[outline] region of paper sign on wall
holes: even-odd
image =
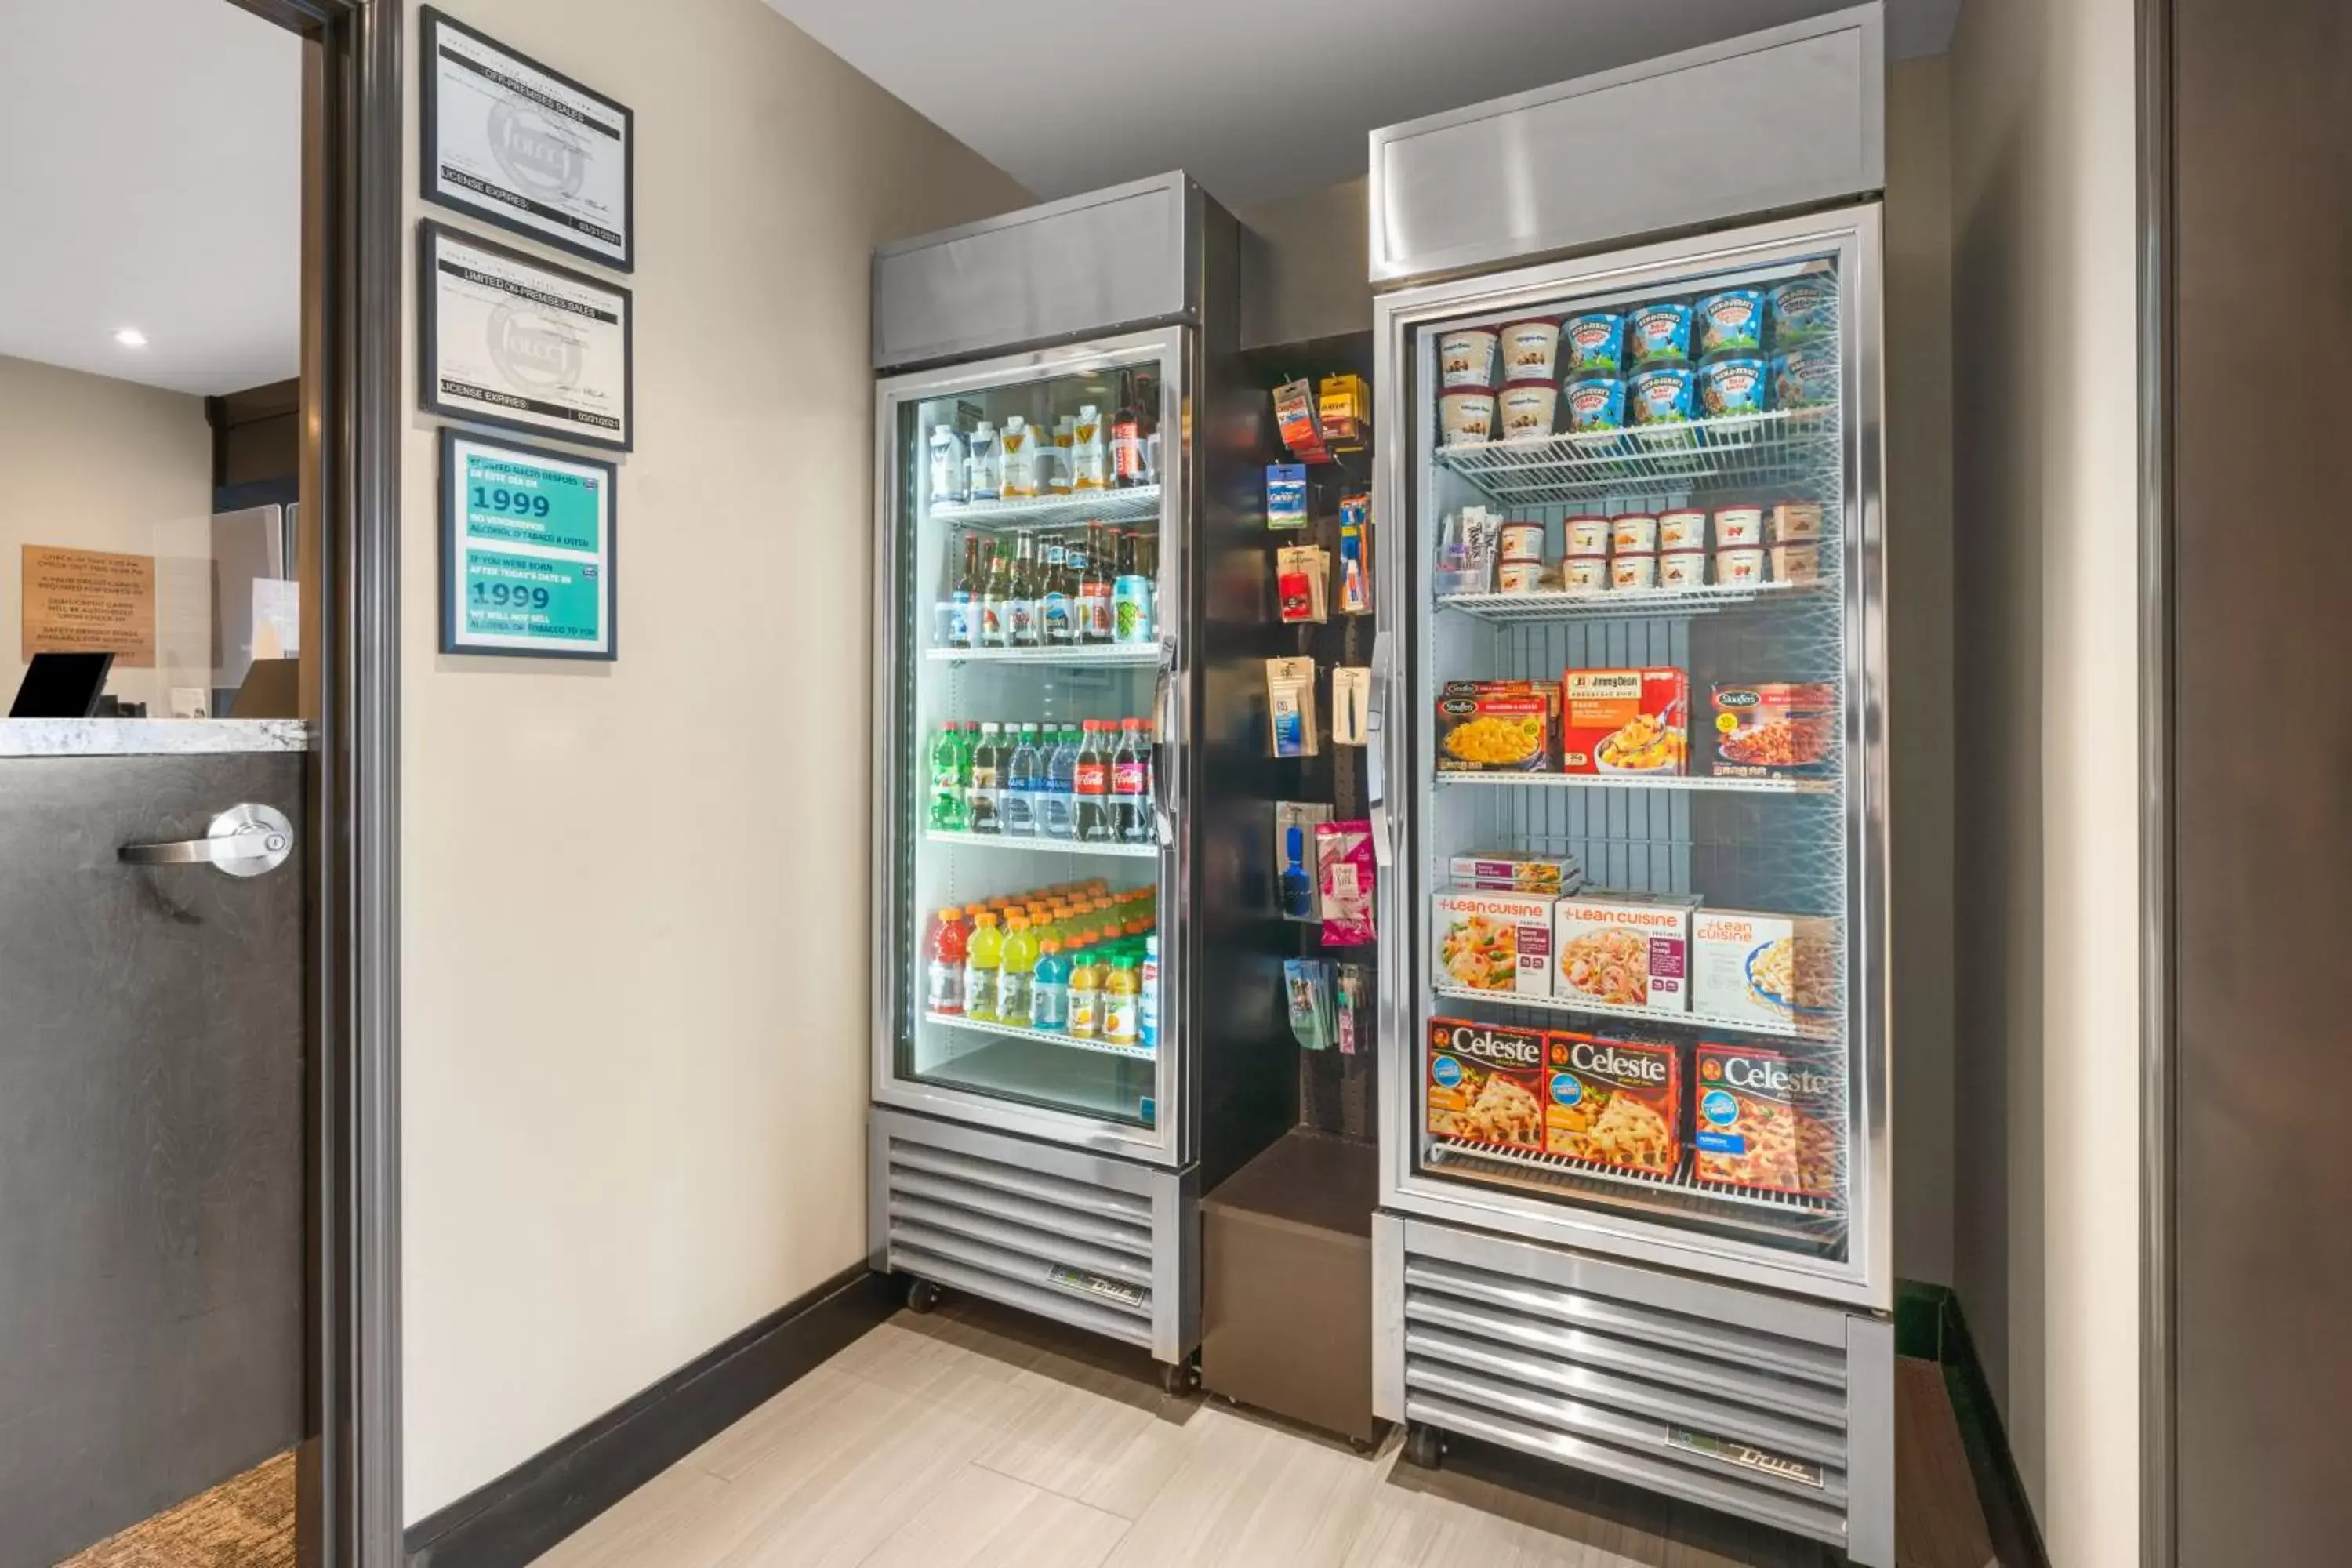
[[[27,544],[22,547],[21,586],[21,658],[27,662],[38,652],[112,652],[118,668],[151,668],[156,666],[156,563],[153,556]]]

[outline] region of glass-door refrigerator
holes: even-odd
[[[1217,475],[1193,434],[1218,395],[1230,321],[1232,222],[1181,174],[1056,204],[887,249],[877,256],[877,363],[941,361],[877,379],[873,1096],[869,1227],[873,1262],[910,1278],[912,1304],[926,1309],[942,1287],[994,1300],[1147,1348],[1179,1382],[1198,1340],[1197,1213],[1203,1132],[1228,1076],[1197,1019],[1203,967],[1216,961],[1189,896],[1215,788],[1196,764],[1203,671],[1215,647],[1192,582],[1205,531],[1219,521],[1202,491]]]
[[[1383,524],[1384,809],[1391,825],[1382,952],[1383,1185],[1376,1234],[1376,1408],[1408,1426],[1407,1458],[1436,1463],[1450,1435],[1498,1443],[1835,1544],[1859,1563],[1893,1562],[1893,1359],[1888,1037],[1879,205],[1871,201],[1397,289],[1376,300],[1379,421],[1391,434],[1374,510]],[[1640,85],[1657,96],[1706,61],[1664,67]]]

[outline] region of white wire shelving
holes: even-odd
[[[1432,987],[1435,996],[1451,1002],[1486,1004],[1570,1016],[1633,1020],[1654,1026],[1708,1033],[1727,1033],[1791,1039],[1823,1045],[1835,1044],[1840,1035],[1835,1021],[1819,1024],[1795,1019],[1785,1021],[1732,1017],[1611,1004],[1581,997],[1565,998],[1442,985]]]
[[[1156,520],[1160,516],[1162,490],[1157,484],[1129,489],[964,504],[933,504],[929,514],[935,521],[990,531],[1023,527],[1089,522],[1129,523]]]
[[[1767,584],[1754,585],[1615,590],[1582,593],[1549,589],[1526,593],[1486,593],[1438,595],[1436,607],[1497,623],[1509,623],[1651,616],[1692,616],[1754,607],[1775,608],[1818,594],[1817,585]]]
[[[1534,437],[1441,446],[1433,454],[1437,466],[1461,475],[1497,502],[1540,505],[1636,493],[1748,486],[1764,489],[1813,477],[1839,462],[1839,419],[1834,408],[1730,416],[1603,432],[1563,433]]]
[[[1157,843],[1146,844],[1091,842],[1034,835],[983,834],[960,830],[927,829],[924,836],[929,841],[949,845],[1082,856],[1139,858],[1157,858],[1161,852]]]
[[[1483,1161],[1534,1172],[1560,1184],[1593,1183],[1772,1212],[1785,1218],[1807,1223],[1843,1226],[1843,1205],[1835,1196],[1795,1194],[1700,1181],[1690,1173],[1685,1160],[1670,1174],[1644,1173],[1537,1151],[1520,1151],[1464,1140],[1433,1136],[1431,1140],[1433,1161],[1441,1164],[1455,1161]]]
[[[1065,1031],[1045,1030],[971,1018],[962,1015],[928,1012],[923,1016],[931,1024],[989,1035],[1049,1044],[1088,1052],[1147,1061],[1157,1059],[1156,1048],[1072,1035]]]
[[[1083,668],[1160,665],[1163,658],[1162,645],[1157,641],[1139,644],[1099,644],[1060,647],[930,647],[924,652],[929,661],[954,664],[1015,664]]]
[[[1832,797],[1841,791],[1836,778],[1759,778],[1688,775],[1608,773],[1583,774],[1536,772],[1440,772],[1434,774],[1435,783],[1442,787],[1469,786],[1619,790],[1689,794],[1725,794]]]

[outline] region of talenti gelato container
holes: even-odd
[[[1538,562],[1542,559],[1546,526],[1538,521],[1512,521],[1502,523],[1498,533],[1500,560],[1507,562]]]
[[[1440,423],[1444,445],[1476,444],[1490,440],[1495,433],[1496,415],[1496,394],[1490,385],[1451,386],[1440,395]]]
[[[1766,362],[1759,354],[1735,352],[1715,355],[1702,363],[1699,374],[1699,402],[1702,412],[1711,418],[1757,414],[1766,411],[1769,384]]]
[[[1693,311],[1688,304],[1678,301],[1665,301],[1636,308],[1628,317],[1626,329],[1628,363],[1638,367],[1654,363],[1687,361],[1691,354]]]
[[[1707,514],[1702,510],[1682,509],[1661,512],[1658,519],[1657,547],[1663,552],[1684,550],[1705,551],[1707,536]]]
[[[1765,551],[1759,547],[1717,549],[1715,558],[1715,574],[1717,584],[1723,586],[1755,586],[1763,583],[1766,561]]]
[[[1694,549],[1664,552],[1659,557],[1658,583],[1661,587],[1696,587],[1706,584],[1706,555],[1704,550]]]
[[[1562,564],[1562,582],[1564,590],[1570,593],[1584,594],[1603,592],[1610,586],[1610,563],[1607,558],[1600,556],[1570,557]]]
[[[1701,299],[1696,305],[1698,352],[1702,356],[1729,350],[1760,351],[1763,345],[1764,301],[1761,291],[1752,289],[1729,289]]]
[[[1498,371],[1498,334],[1488,329],[1460,329],[1441,334],[1438,341],[1441,388],[1475,387],[1493,388],[1501,379]]]
[[[1775,544],[1770,550],[1772,578],[1777,582],[1796,584],[1811,584],[1820,581],[1820,548],[1818,543]]]
[[[1625,317],[1615,312],[1595,311],[1568,316],[1560,329],[1561,355],[1568,374],[1615,374],[1622,368]]]
[[[1628,382],[1628,404],[1633,424],[1638,426],[1688,421],[1693,413],[1696,374],[1687,364],[1648,368],[1635,374]]]
[[[1611,550],[1613,554],[1654,552],[1657,550],[1658,520],[1655,516],[1645,514],[1626,514],[1612,519],[1611,528]]]
[[[1567,554],[1571,557],[1606,554],[1610,547],[1612,531],[1611,519],[1596,516],[1569,517],[1564,525]]]
[[[1549,436],[1553,432],[1559,392],[1556,384],[1547,382],[1514,382],[1505,384],[1498,396],[1499,435],[1504,439],[1533,438]]]
[[[1735,546],[1760,546],[1763,542],[1764,512],[1760,506],[1741,505],[1718,509],[1714,515],[1716,544],[1718,550]]]
[[[1612,588],[1619,590],[1653,588],[1657,586],[1659,558],[1655,552],[1625,552],[1613,555],[1610,563]]]
[[[1507,382],[1558,382],[1558,359],[1560,326],[1559,318],[1542,317],[1505,323],[1499,331],[1502,374]]]
[[[1613,376],[1591,375],[1572,379],[1565,389],[1570,429],[1574,432],[1606,431],[1623,427],[1625,408],[1625,383]]]

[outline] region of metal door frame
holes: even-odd
[[[299,1455],[300,1559],[307,1568],[398,1568],[403,1562],[401,1481],[398,1084],[399,471],[402,451],[403,14],[400,0],[229,0],[315,45],[316,121],[306,115],[305,175],[319,226],[306,233],[306,313],[317,312],[317,354],[305,353],[306,462],[314,460],[319,516],[318,647],[324,666],[307,792],[310,889],[306,1209],[305,1435]]]

